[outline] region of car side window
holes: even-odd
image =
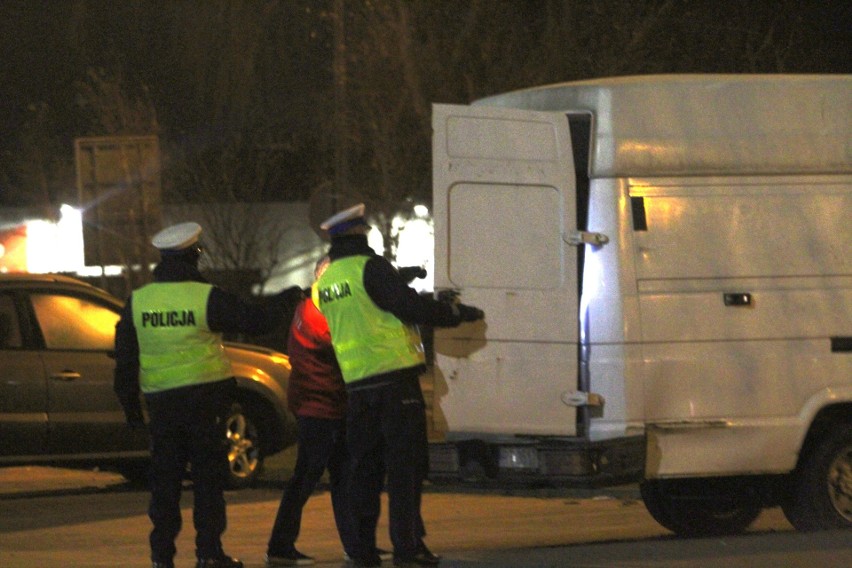
[[[14,297],[3,293],[0,297],[0,349],[8,349],[21,348],[23,345],[20,324],[15,306]]]
[[[101,305],[80,297],[55,293],[34,293],[31,297],[32,304],[38,324],[41,329],[47,349],[107,351],[114,349],[114,340],[115,326],[120,316],[117,312]]]

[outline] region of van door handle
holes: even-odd
[[[727,306],[737,307],[752,306],[752,297],[750,293],[742,292],[737,292],[735,293],[724,293],[723,296],[724,305]]]
[[[81,374],[77,372],[67,370],[51,374],[51,379],[59,381],[68,382],[76,380],[81,378]]]

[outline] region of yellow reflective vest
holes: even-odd
[[[425,356],[419,331],[415,325],[407,325],[391,313],[379,308],[368,295],[363,284],[364,266],[371,257],[359,255],[334,260],[313,287],[312,292],[314,301],[328,322],[332,343],[345,383],[349,384],[376,375],[425,364]]]
[[[208,327],[206,309],[212,285],[193,281],[155,283],[144,286],[132,294],[132,311],[139,347],[140,375],[140,388],[146,394],[191,385],[219,381],[233,376],[230,362],[225,353],[221,334],[213,332]]]

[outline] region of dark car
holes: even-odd
[[[100,289],[76,279],[60,275],[0,274],[0,464],[87,462],[115,469],[130,479],[142,478],[147,468],[148,438],[146,431],[129,429],[113,389],[114,330],[123,302]],[[291,367],[286,355],[266,348],[228,342],[224,343],[239,387],[237,403],[233,405],[227,421],[230,469],[229,484],[233,489],[250,485],[260,473],[264,457],[280,451],[295,443],[295,420],[286,408],[286,387]]]

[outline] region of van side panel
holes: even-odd
[[[535,87],[497,95],[479,100],[474,104],[549,111],[590,111],[594,114],[593,147],[589,168],[591,178],[626,178],[632,176],[652,176],[814,174],[849,171],[852,129],[849,92],[852,87],[852,75],[693,74],[674,74],[606,78]]]
[[[852,219],[839,213],[852,210],[852,192],[847,181],[835,177],[821,176],[813,178],[760,178],[631,180],[630,198],[644,201],[646,229],[635,230],[637,278],[641,281],[720,278],[774,278],[811,276],[852,275]]]
[[[641,198],[645,226],[633,229],[633,262],[636,267],[644,362],[645,405],[649,442],[648,476],[707,475],[786,472],[793,468],[809,417],[801,415],[813,399],[829,399],[832,391],[852,386],[852,356],[832,351],[832,338],[852,337],[852,221],[841,213],[852,211],[852,184],[849,177],[818,177],[781,178],[699,179],[632,180],[628,194],[634,207]],[[624,223],[635,223],[633,213]]]

